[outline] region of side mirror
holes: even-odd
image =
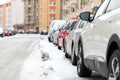
[[[90,21],[90,12],[84,12],[80,13],[80,18],[85,21]]]
[[[73,28],[70,28],[70,30],[73,30]]]

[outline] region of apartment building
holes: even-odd
[[[49,26],[51,21],[56,19],[60,19],[61,13],[60,15],[61,11],[61,0],[39,0],[39,30],[48,30],[49,29],[48,25]]]
[[[0,6],[0,27],[2,27],[2,6]]]
[[[23,0],[12,0],[11,3],[11,25],[14,26],[17,31],[20,29],[24,29],[24,4]],[[19,3],[19,4],[18,5],[18,3]]]
[[[0,27],[6,28],[7,27],[11,27],[11,3],[9,2],[5,3],[0,5]]]
[[[24,2],[24,30],[27,31],[37,31],[38,29],[39,24],[38,26],[39,18],[39,16],[38,18],[39,14],[38,9],[39,7],[38,0],[23,0]]]
[[[62,0],[62,7],[63,5],[62,10],[62,19],[76,18],[78,18],[80,13],[84,11],[90,11],[93,15],[95,13],[99,6],[104,0]]]

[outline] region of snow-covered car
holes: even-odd
[[[120,80],[120,1],[118,0],[105,0],[98,10],[93,19],[94,20],[90,20],[90,12],[84,12],[80,14],[80,18],[83,20],[88,21],[90,22],[86,25],[89,27],[85,30],[81,32],[81,36],[79,37],[80,41],[78,45],[79,45],[78,53],[77,58],[77,72],[79,76],[83,77],[87,77],[91,76],[92,71],[96,72],[105,77],[106,77],[106,80]]]
[[[53,35],[61,24],[63,24],[67,21],[65,20],[55,20],[53,21],[52,21],[49,27],[48,38],[49,42],[53,42]]]
[[[0,37],[3,37],[4,36],[3,29],[4,28],[0,27]]]

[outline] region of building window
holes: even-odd
[[[73,8],[70,10],[73,12],[75,12],[75,9]]]
[[[54,10],[50,10],[50,14],[55,14],[57,12]]]
[[[66,15],[69,13],[67,9],[66,11]]]
[[[32,12],[31,11],[31,8],[28,8],[28,13]]]
[[[31,16],[28,16],[28,22],[31,22]]]
[[[31,4],[31,0],[28,0],[28,4]]]
[[[54,2],[50,2],[50,6],[55,6],[57,4]]]

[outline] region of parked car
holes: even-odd
[[[53,42],[53,35],[61,24],[63,24],[67,21],[63,20],[55,20],[53,21],[52,21],[49,27],[48,38],[49,42]]]
[[[0,37],[3,37],[4,36],[3,29],[4,28],[0,27]]]
[[[69,33],[73,28],[75,24],[77,21],[77,19],[71,19],[69,20],[68,20],[64,26],[65,27],[61,30],[60,31],[58,35],[58,42],[57,40],[58,44],[58,49],[59,49],[63,48],[64,50],[65,44],[64,46],[65,40],[66,38]]]
[[[80,14],[80,17],[82,20],[89,21],[89,23],[87,25],[88,28],[85,28],[87,29],[81,32],[81,36],[79,36],[79,42],[78,46],[79,46],[78,50],[77,61],[77,72],[79,76],[83,77],[87,77],[91,76],[92,72],[92,71],[96,72],[105,77],[106,77],[106,80],[120,80],[120,4],[119,0],[105,0],[98,10],[95,16],[94,16],[93,20],[90,20],[90,12],[84,12]]]
[[[29,29],[28,32],[30,34],[36,34],[38,32],[34,29]]]
[[[79,40],[78,37],[81,33],[85,27],[87,23],[87,21],[82,21],[84,20],[79,19],[75,25],[75,26],[72,31],[71,30],[65,40],[65,57],[68,57],[66,58],[71,57],[72,64],[75,65],[77,64],[77,58],[78,44]]]
[[[3,32],[4,30],[4,35],[7,36],[11,36],[12,35],[12,31],[9,29],[4,29]]]
[[[40,31],[40,34],[43,35],[47,35],[48,33],[48,31],[47,30],[44,30]]]
[[[29,31],[24,31],[23,29],[19,29],[18,31],[17,29],[17,33],[22,34],[27,33],[28,35]]]
[[[57,41],[58,38],[58,35],[61,29],[63,29],[64,25],[65,24],[61,24],[56,31],[53,36],[53,42],[56,46],[58,42],[57,43],[58,39]]]
[[[7,27],[3,29],[5,37],[6,36],[11,36],[16,34],[16,30],[12,27]]]
[[[8,27],[7,30],[8,28],[11,32],[12,30],[11,35],[15,35],[17,31],[16,31],[14,27]]]

